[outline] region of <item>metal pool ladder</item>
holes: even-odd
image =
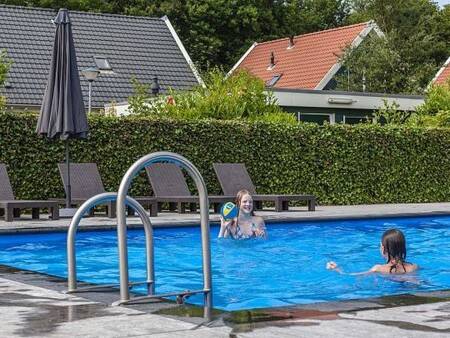
[[[68,272],[68,293],[85,292],[108,288],[120,285],[120,300],[112,304],[118,305],[144,302],[156,298],[174,296],[181,300],[190,295],[204,293],[204,317],[210,320],[212,309],[212,285],[209,216],[209,204],[207,191],[205,183],[198,169],[189,161],[181,155],[169,152],[155,152],[142,157],[133,164],[125,174],[120,184],[118,193],[105,193],[94,196],[81,205],[72,220],[69,227],[67,242]],[[127,195],[129,189],[133,179],[140,171],[146,167],[158,162],[167,162],[174,163],[185,169],[193,179],[198,191],[200,205],[203,277],[203,289],[182,291],[159,294],[155,294],[154,255],[153,228],[149,217],[142,206],[135,200]],[[78,226],[84,214],[96,205],[115,200],[117,201],[117,219],[120,283],[106,285],[90,286],[81,288],[77,288],[75,239]],[[142,220],[144,226],[146,242],[147,270],[147,279],[142,282],[129,282],[127,237],[126,206],[133,208]],[[130,298],[129,288],[138,284],[147,284],[147,295]]]

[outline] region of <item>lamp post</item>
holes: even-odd
[[[96,79],[100,72],[98,68],[94,67],[90,67],[83,70],[82,69],[82,73],[88,81],[89,85],[89,91],[88,89],[89,94],[88,105],[88,112],[90,115],[91,111],[91,98],[92,86],[92,82]]]

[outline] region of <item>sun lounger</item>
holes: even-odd
[[[59,212],[58,203],[54,201],[40,200],[16,200],[14,195],[5,164],[0,163],[0,210],[4,212],[4,217],[6,222],[12,222],[14,217],[20,217],[20,209],[32,208],[32,219],[39,219],[39,208],[47,208],[52,219],[57,221],[59,218]]]
[[[95,163],[70,163],[71,202],[75,205],[80,205],[90,198],[98,194],[106,192],[97,166]],[[150,216],[157,216],[157,205],[156,200],[152,197],[132,197],[140,203],[150,209]],[[58,166],[61,178],[63,182],[66,193],[67,193],[67,165],[61,162]],[[112,218],[116,217],[116,202],[107,202],[106,204],[108,217]],[[59,200],[60,204],[64,202],[64,200]],[[133,213],[130,209],[128,213]]]
[[[306,201],[308,206],[309,211],[315,211],[316,199],[314,195],[296,195],[274,194],[266,194],[262,195],[257,193],[256,188],[252,181],[244,164],[240,163],[214,163],[213,166],[221,186],[222,190],[225,195],[236,195],[239,190],[245,189],[249,191],[257,205],[260,206],[261,202],[275,202],[275,210],[278,212],[283,211],[287,211],[289,207],[288,204],[291,201]]]
[[[179,213],[183,213],[186,211],[185,207],[186,203],[190,205],[190,211],[196,211],[196,207],[199,202],[199,197],[191,194],[182,171],[176,164],[170,163],[157,163],[145,168],[154,193],[154,195],[159,204],[168,202],[172,210],[176,207]],[[219,211],[220,204],[231,201],[234,201],[235,197],[233,194],[228,196],[208,196],[210,204],[212,203],[215,213]]]

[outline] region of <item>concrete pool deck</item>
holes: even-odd
[[[81,294],[76,296],[62,293],[66,286],[64,281],[24,271],[12,271],[4,267],[0,272],[0,314],[2,321],[0,328],[0,337],[201,337],[240,337],[244,338],[263,337],[397,337],[450,337],[450,292],[439,292],[342,302],[312,304],[280,309],[273,309],[252,312],[244,311],[230,317],[222,314],[215,316],[212,322],[204,323],[202,318],[176,314],[172,311],[154,311],[155,307],[131,306],[111,307],[109,297]],[[318,206],[315,212],[304,211],[304,208],[293,208],[290,212],[277,213],[270,211],[257,212],[270,222],[322,220],[417,216],[450,215],[450,203],[364,205],[352,206]],[[66,231],[70,220],[66,219],[55,221],[43,219],[37,221],[26,216],[22,219],[9,223],[0,220],[0,233],[6,234],[24,231]],[[158,217],[150,218],[155,227],[195,225],[199,223],[199,214],[160,213]],[[82,221],[80,229],[105,229],[117,227],[115,220],[103,217],[89,217]],[[132,227],[140,227],[140,220],[136,217],[130,217],[127,223]],[[213,214],[210,221],[217,222],[219,217]]]
[[[408,204],[385,204],[363,205],[339,206],[317,206],[315,211],[307,211],[305,207],[294,207],[286,212],[275,212],[270,209],[255,212],[260,215],[268,222],[305,221],[314,221],[344,219],[379,218],[417,216],[450,215],[450,203],[412,203]],[[27,232],[30,231],[65,231],[68,227],[70,219],[49,220],[46,215],[42,215],[40,220],[35,220],[31,219],[31,215],[25,215],[20,219],[16,219],[12,222],[6,222],[0,218],[0,233],[11,233],[23,231]],[[154,227],[184,226],[198,225],[200,221],[199,213],[188,213],[182,214],[167,212],[160,212],[157,217],[150,217]],[[80,229],[109,229],[116,228],[116,219],[110,219],[106,217],[97,215],[94,217],[87,217],[82,220],[80,224]],[[131,227],[141,226],[140,218],[136,217],[128,217],[127,224]],[[219,222],[219,216],[216,214],[210,214],[210,220],[213,224]]]
[[[242,320],[253,315],[249,312],[244,312],[234,322],[225,316],[216,315],[211,322],[204,322],[202,318],[188,319],[171,315],[150,313],[144,309],[131,306],[110,306],[102,302],[63,293],[48,287],[38,287],[29,283],[29,276],[25,282],[4,278],[9,273],[0,273],[0,314],[2,321],[0,328],[0,337],[159,337],[240,338],[265,337],[269,338],[288,337],[397,337],[448,337],[450,333],[450,292],[428,294],[423,300],[415,296],[397,297],[397,307],[386,306],[382,300],[349,301],[330,304],[321,303],[287,309],[271,309],[265,314],[272,316],[271,320],[260,320],[254,312],[256,320]],[[424,303],[415,304],[414,297]],[[404,303],[413,305],[399,306]],[[355,310],[359,307],[367,309]]]

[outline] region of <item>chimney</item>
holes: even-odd
[[[291,35],[289,37],[289,43],[287,49],[291,49],[294,48],[295,43],[294,42],[294,37],[295,36]]]
[[[267,70],[269,70],[273,69],[273,68],[275,65],[275,56],[273,50],[271,53],[270,60]]]

